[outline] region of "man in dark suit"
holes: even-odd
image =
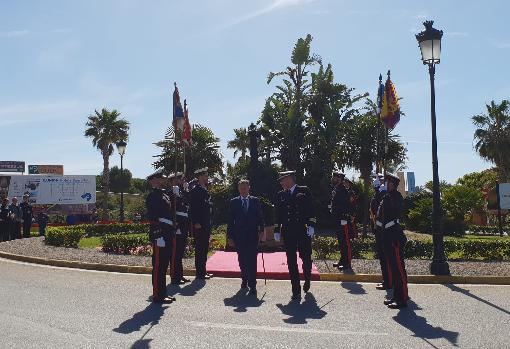
[[[276,209],[277,217],[275,229],[275,240],[279,240],[281,235],[284,240],[284,244],[286,252],[288,268],[292,286],[292,300],[301,300],[301,291],[296,253],[298,252],[303,264],[303,272],[305,281],[303,287],[303,292],[308,292],[310,288],[310,284],[312,267],[312,250],[311,243],[316,222],[312,194],[308,187],[302,186],[297,186],[295,178],[295,171],[287,171],[279,173],[279,180],[283,190],[277,193]]]
[[[250,288],[249,294],[256,296],[257,250],[259,240],[263,239],[264,227],[264,223],[260,200],[256,197],[250,195],[250,186],[248,180],[244,179],[239,181],[238,186],[239,196],[230,200],[229,218],[227,234],[230,243],[236,247],[242,280],[241,289]]]

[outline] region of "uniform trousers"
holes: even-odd
[[[306,225],[296,225],[282,226],[282,233],[284,240],[284,245],[286,252],[289,274],[291,281],[293,294],[298,294],[301,292],[299,275],[296,252],[299,252],[299,256],[302,261],[303,272],[305,280],[310,280],[312,267],[312,255],[311,238],[306,233]]]
[[[210,227],[205,227],[203,226],[199,229],[195,229],[193,233],[195,241],[195,260],[196,276],[199,278],[204,278],[206,274],[206,268],[207,256],[209,248],[209,243],[211,232]]]
[[[181,231],[181,234],[175,234],[174,239],[172,256],[171,267],[171,275],[172,283],[179,283],[182,279],[184,277],[183,272],[183,259],[188,238],[188,234]]]
[[[406,303],[409,298],[408,294],[407,275],[404,259],[404,248],[406,241],[406,239],[399,225],[384,230],[383,237],[384,253],[389,262],[391,270],[393,285],[393,300],[398,303]]]
[[[153,297],[155,299],[160,300],[164,299],[167,295],[166,275],[168,270],[169,263],[171,255],[172,243],[172,238],[164,238],[165,243],[165,247],[158,247],[154,238],[153,243],[152,268],[152,275]]]

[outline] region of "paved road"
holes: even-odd
[[[278,348],[446,348],[450,347],[473,348],[510,348],[510,286],[427,285],[410,285],[410,292],[414,302],[410,308],[400,311],[387,309],[382,305],[383,293],[375,290],[373,284],[343,283],[312,283],[312,291],[300,304],[289,303],[289,282],[269,281],[267,287],[259,280],[259,300],[237,294],[239,279],[214,279],[205,284],[194,283],[181,289],[169,289],[179,298],[175,304],[161,306],[148,303],[150,276],[84,271],[24,264],[0,259],[0,348],[7,348]]]

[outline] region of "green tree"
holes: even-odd
[[[250,142],[249,136],[246,128],[242,127],[234,130],[235,138],[227,143],[227,148],[234,150],[234,159],[240,152],[241,156],[241,159],[246,159],[248,150],[249,150]]]
[[[484,203],[483,194],[475,188],[461,185],[455,185],[445,189],[442,199],[443,209],[446,211],[447,215],[458,221],[465,221],[474,212],[482,210]]]
[[[129,189],[129,193],[136,194],[143,194],[147,193],[149,189],[147,181],[145,179],[137,178],[132,178],[131,180],[131,184]]]
[[[223,178],[223,165],[222,156],[219,149],[219,145],[220,139],[214,135],[212,130],[202,125],[196,124],[193,128],[193,143],[191,147],[184,147],[186,154],[186,179],[194,178],[194,170],[204,167],[208,167],[210,175]],[[176,152],[173,132],[173,128],[169,128],[163,140],[154,144],[161,149],[161,153],[156,156],[157,160],[152,164],[156,168],[163,168],[168,173],[174,172],[176,168],[176,156],[177,158],[177,170],[182,172],[184,164],[183,148],[180,144]]]
[[[103,212],[102,216],[103,220],[108,220],[107,196],[109,191],[109,158],[112,154],[114,150],[114,144],[120,141],[128,141],[129,122],[120,117],[120,113],[116,110],[110,110],[103,108],[99,113],[96,109],[94,114],[90,115],[86,124],[85,137],[91,138],[93,146],[99,150],[103,159],[102,192],[103,190]]]
[[[468,187],[475,188],[481,192],[487,189],[494,188],[496,184],[498,178],[498,174],[497,169],[489,169],[479,172],[469,173],[465,175],[457,180],[457,184]]]
[[[127,193],[131,186],[132,174],[128,169],[124,169],[121,171],[120,167],[115,166],[110,169],[110,176],[109,174],[110,182],[110,190],[115,193],[119,193],[122,192]]]
[[[476,128],[474,135],[475,143],[475,148],[483,159],[495,164],[497,168],[499,180],[505,182],[510,180],[510,102],[504,99],[499,105],[492,100],[490,105],[486,105],[487,114],[480,114],[472,117],[472,121]]]
[[[271,129],[277,131],[274,138],[278,140],[276,147],[279,154],[279,159],[282,163],[283,167],[296,170],[299,177],[303,175],[303,166],[300,154],[302,147],[305,133],[304,124],[306,117],[305,113],[311,85],[307,78],[310,73],[309,68],[321,62],[320,57],[310,53],[310,48],[312,39],[311,35],[307,35],[306,38],[300,38],[295,45],[291,57],[291,65],[284,70],[279,72],[270,72],[266,83],[270,84],[275,77],[283,76],[281,85],[276,86],[277,90],[267,101],[263,113],[262,121]]]

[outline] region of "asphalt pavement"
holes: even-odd
[[[290,281],[268,281],[266,287],[260,279],[258,299],[238,293],[240,283],[238,279],[215,279],[204,282],[194,282],[181,288],[169,288],[169,293],[177,296],[177,301],[169,305],[156,305],[149,302],[150,288],[150,275],[121,274],[39,266],[0,259],[0,348],[267,348],[510,348],[510,286],[468,285],[410,285],[409,292],[412,299],[408,308],[400,311],[388,309],[382,305],[385,292],[375,290],[374,284],[362,283],[314,282],[311,291],[300,303],[290,302]]]

